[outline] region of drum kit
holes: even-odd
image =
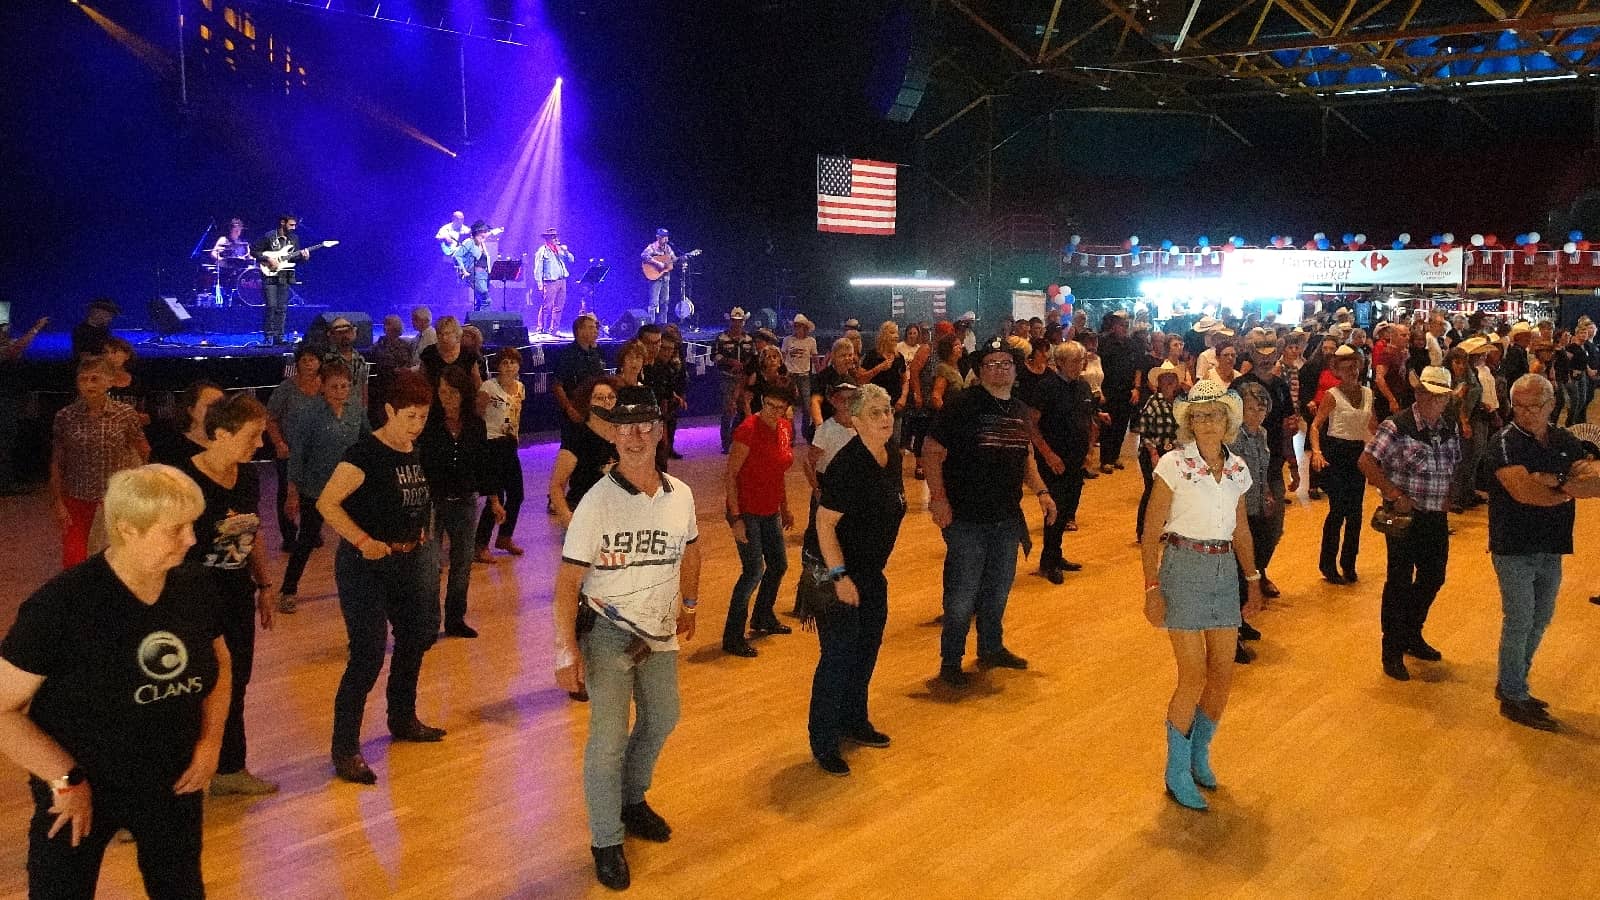
[[[263,274],[258,264],[250,256],[240,257],[225,257],[219,261],[202,263],[197,269],[193,283],[194,305],[211,306],[239,306],[262,307],[265,303],[263,288]]]

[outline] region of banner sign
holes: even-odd
[[[1432,249],[1340,251],[1317,251],[1262,249],[1241,249],[1223,255],[1222,278],[1228,281],[1258,285],[1279,285],[1296,290],[1303,284],[1377,285],[1419,285],[1456,286],[1463,282],[1463,249],[1453,248],[1448,251]]]

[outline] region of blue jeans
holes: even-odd
[[[975,523],[956,520],[942,532],[948,549],[943,570],[943,629],[941,639],[941,657],[944,665],[959,665],[964,655],[968,631],[975,616],[977,624],[977,650],[980,658],[996,654],[1003,650],[1003,618],[1017,565],[1017,550],[1022,536],[1023,520],[1018,519],[993,523]]]
[[[734,587],[723,635],[724,647],[744,642],[747,612],[751,624],[759,626],[777,621],[774,610],[779,587],[787,569],[786,552],[781,515],[759,516],[745,514],[741,516],[745,526],[747,541],[736,545],[743,570]],[[753,612],[749,607],[751,592],[756,592]]]
[[[335,556],[335,578],[349,642],[349,657],[335,697],[332,754],[350,755],[360,751],[360,731],[365,702],[382,669],[390,626],[395,636],[387,686],[387,715],[392,727],[407,724],[415,718],[417,686],[424,655],[437,639],[438,622],[436,543],[425,544],[410,553],[396,553],[378,560],[367,560],[351,543],[342,540]]]
[[[670,300],[670,277],[665,275],[656,281],[650,282],[649,289],[648,312],[655,324],[665,324],[668,320]]]
[[[607,847],[622,844],[625,830],[620,817],[622,805],[642,802],[650,786],[657,758],[678,720],[677,651],[655,651],[635,666],[625,651],[633,636],[601,617],[581,642],[590,712],[589,735],[584,754],[584,790],[593,847]],[[633,731],[629,731],[630,702],[638,708]]]
[[[445,624],[464,622],[474,552],[477,499],[475,495],[464,499],[440,500],[434,504],[435,514],[434,541],[448,541],[448,572],[443,603]]]
[[[1546,628],[1552,619],[1562,575],[1562,556],[1557,554],[1541,553],[1522,555],[1493,554],[1492,559],[1502,595],[1503,622],[1499,652],[1498,688],[1502,697],[1513,701],[1525,700],[1530,696],[1527,681],[1533,658]]]
[[[859,606],[834,603],[816,621],[821,651],[813,682],[808,721],[809,739],[812,753],[819,757],[836,755],[842,735],[864,733],[872,729],[868,708],[868,690],[881,645],[887,618],[888,584],[881,572],[852,572],[851,579],[858,591]]]
[[[1586,423],[1587,403],[1589,396],[1589,390],[1588,379],[1586,375],[1578,375],[1571,378],[1564,386],[1567,398],[1568,408],[1568,414],[1567,425]]]
[[[489,269],[481,267],[474,267],[471,271],[470,284],[473,296],[473,311],[480,311],[486,309],[490,304]]]

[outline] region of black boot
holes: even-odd
[[[631,877],[622,844],[605,847],[591,847],[595,863],[596,878],[602,885],[613,890],[625,890],[631,885]]]

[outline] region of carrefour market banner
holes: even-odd
[[[1337,251],[1317,251],[1262,249],[1240,249],[1223,255],[1222,276],[1224,280],[1260,286],[1280,286],[1287,290],[1295,290],[1304,284],[1383,285],[1460,285],[1463,279],[1463,249],[1453,248],[1447,251],[1435,249]]]

